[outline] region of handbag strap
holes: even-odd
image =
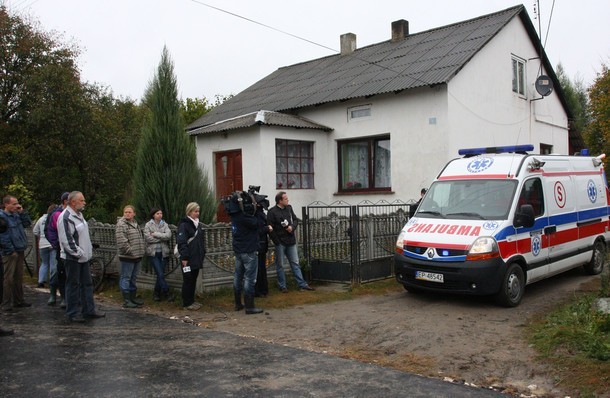
[[[199,230],[199,226],[197,226],[195,234],[190,238],[187,241],[187,245],[191,243],[197,235],[197,234]]]

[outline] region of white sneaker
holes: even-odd
[[[183,308],[190,310],[199,310],[202,306],[202,305],[196,302],[193,302],[195,303]]]

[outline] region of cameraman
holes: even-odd
[[[227,211],[230,215],[232,227],[232,244],[235,255],[234,289],[235,307],[236,312],[242,310],[244,306],[241,301],[242,290],[244,291],[245,309],[246,314],[255,314],[262,313],[264,309],[256,308],[254,304],[255,285],[257,276],[258,258],[257,252],[259,243],[259,223],[258,219],[255,215],[255,208],[256,204],[247,193],[243,192],[233,196],[232,200],[236,200],[240,201],[242,205],[246,202],[245,206],[236,208],[230,205]]]
[[[284,255],[288,259],[292,272],[301,291],[312,291],[316,289],[309,286],[303,278],[299,263],[295,231],[298,225],[298,220],[291,207],[286,192],[281,191],[275,196],[276,206],[270,209],[267,215],[267,221],[272,228],[271,237],[275,244],[275,256],[277,277],[280,290],[284,293],[288,293],[283,265]]]

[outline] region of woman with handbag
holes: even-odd
[[[196,202],[191,202],[186,207],[186,217],[179,221],[177,234],[176,238],[183,278],[182,293],[183,308],[190,310],[197,310],[201,308],[201,304],[195,302],[196,281],[199,274],[199,270],[203,268],[204,257],[206,253],[205,247],[203,226],[199,221],[200,207]]]

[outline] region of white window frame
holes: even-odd
[[[276,189],[280,190],[293,189],[315,189],[314,152],[314,141],[294,140],[276,138],[275,142],[276,172]],[[293,153],[290,152],[290,146],[296,147],[297,152]],[[284,150],[283,154],[278,152],[280,147]]]
[[[347,109],[347,116],[348,122],[353,122],[366,120],[370,120],[372,117],[372,106],[370,103],[365,105],[351,107]]]
[[[526,97],[527,71],[526,66],[526,61],[523,59],[514,55],[511,58],[512,84],[512,91],[522,97]]]

